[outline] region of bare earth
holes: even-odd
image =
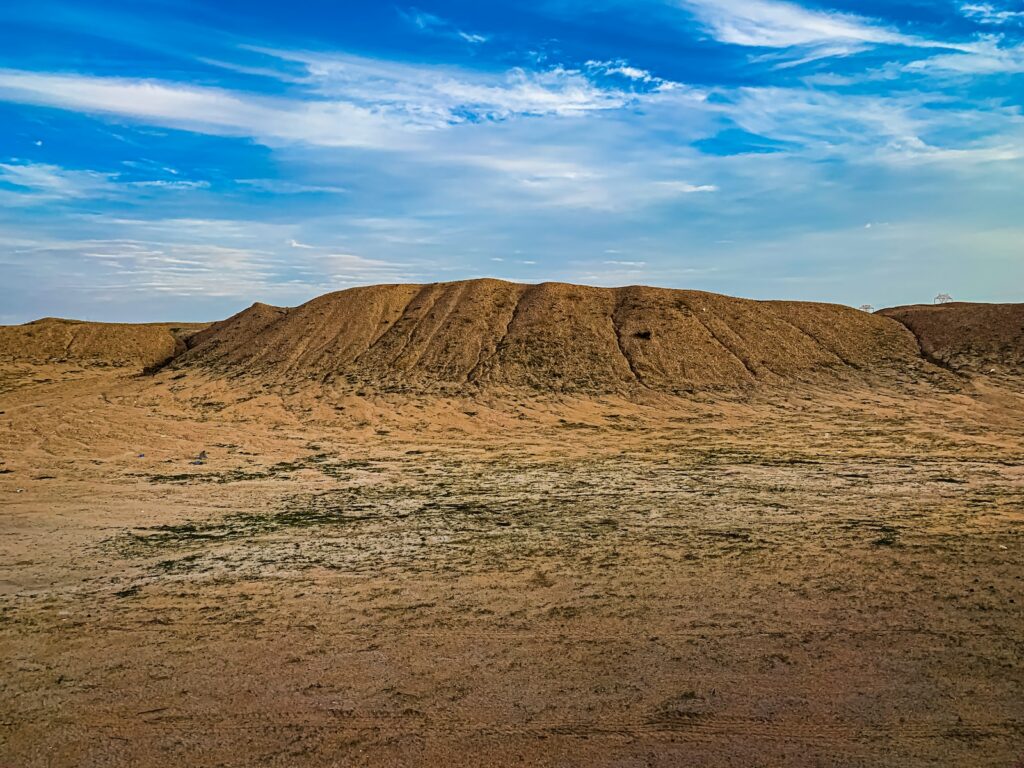
[[[121,368],[8,362],[0,371],[0,766],[578,765],[583,766],[1012,766],[1024,757],[1024,395],[1002,380],[979,378],[957,390],[911,380],[887,387],[789,387],[725,394],[523,397],[492,392],[473,399],[409,394],[284,395],[169,370],[141,379]]]

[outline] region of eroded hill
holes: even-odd
[[[640,391],[679,393],[810,383],[849,382],[868,385],[922,380],[955,381],[948,371],[969,375],[997,373],[1017,379],[1024,366],[1024,305],[961,304],[900,307],[869,314],[843,306],[805,302],[747,300],[695,291],[640,287],[606,289],[556,283],[526,285],[486,279],[450,283],[379,285],[327,294],[293,309],[258,304],[215,324],[101,324],[48,318],[21,326],[0,327],[0,362],[47,363],[156,369],[169,363],[180,372],[294,387],[370,388],[382,391],[472,393],[487,389],[586,394]]]
[[[196,331],[206,326],[202,324],[172,324],[168,323],[138,324],[100,323],[50,318],[16,326],[0,326],[0,361],[27,363],[73,363],[81,365],[121,366],[142,368],[157,366],[169,361],[186,350],[186,341]]]
[[[939,364],[967,372],[1002,373],[1019,373],[1024,367],[1024,304],[998,304],[953,303],[941,305],[914,305],[881,310],[879,314],[896,319],[909,328],[919,340],[922,352],[929,359]]]
[[[277,382],[366,385],[401,390],[491,386],[549,391],[608,392],[639,388],[668,392],[738,388],[762,383],[902,375],[926,369],[913,335],[894,320],[835,305],[795,302],[759,302],[694,291],[639,287],[608,289],[552,283],[521,285],[491,279],[451,283],[373,286],[324,295],[292,310],[259,304],[196,335],[191,349],[175,361],[175,365]]]

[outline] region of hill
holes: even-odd
[[[842,378],[874,379],[881,376],[901,376],[927,368],[912,334],[891,319],[841,306],[800,302],[759,302],[694,291],[639,287],[609,289],[554,283],[524,285],[488,279],[424,285],[380,285],[327,294],[291,310],[258,304],[197,334],[174,366],[277,382],[372,386],[394,391],[421,391],[473,387],[521,388],[557,392],[610,392],[641,388],[665,392],[742,388],[755,385]]]
[[[959,371],[1020,373],[1024,366],[1024,304],[997,304],[952,303],[940,305],[914,305],[881,310],[878,314],[898,320],[912,331],[919,340],[922,353],[931,361]]]
[[[610,289],[555,283],[526,285],[487,279],[449,283],[368,286],[327,294],[293,309],[258,304],[215,324],[109,324],[47,318],[20,326],[0,327],[0,362],[49,363],[157,369],[164,365],[219,376],[251,378],[272,384],[356,387],[409,392],[476,391],[489,387],[548,392],[606,393],[639,390],[678,393],[794,383],[907,381],[941,366],[956,372],[1018,375],[1024,367],[1024,304],[976,304],[920,305],[885,309],[873,315],[839,305],[802,302],[746,300],[703,292],[634,286]]]
[[[185,351],[187,339],[197,330],[204,328],[204,324],[124,324],[88,322],[50,318],[46,318],[19,326],[0,326],[0,361],[41,363],[68,362],[75,364],[141,368],[159,366]]]

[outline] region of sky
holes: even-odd
[[[761,299],[794,299],[883,306],[931,301],[939,292],[969,301],[1024,301],[1024,0],[830,0],[490,0],[418,0],[417,4],[315,0],[8,0],[0,5],[0,324],[54,316],[110,321],[203,320],[223,318],[257,301],[292,306],[321,294],[362,284],[445,281],[488,276],[523,282],[552,280],[606,286],[642,284],[703,290]]]

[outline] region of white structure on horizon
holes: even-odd
[[[934,302],[935,305],[953,303],[954,299],[951,295],[944,293],[940,293],[935,297]]]

